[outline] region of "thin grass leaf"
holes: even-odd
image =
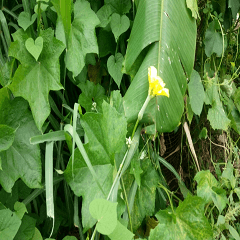
[[[44,187],[40,189],[36,189],[22,201],[25,205],[27,205],[32,201],[38,196],[45,191],[46,188],[44,183]],[[54,177],[53,181],[53,185],[55,185],[62,181],[63,179],[64,181],[64,176],[57,176],[59,177]]]
[[[50,142],[46,144],[45,163],[45,176],[46,198],[47,216],[48,216],[54,219],[54,211],[53,192],[53,143],[55,142]]]
[[[190,192],[187,188],[179,175],[173,166],[169,163],[163,158],[159,156],[158,155],[158,160],[173,173],[177,179],[179,184],[179,186],[184,197],[185,198],[186,198],[188,193],[190,193]]]
[[[16,19],[17,21],[18,17],[13,11],[6,9],[8,8],[3,8],[2,10],[10,15],[15,19]]]
[[[2,11],[0,9],[0,20],[1,24],[4,34],[5,40],[7,45],[7,49],[8,49],[11,43],[11,40],[9,31],[6,19]]]
[[[64,119],[64,117],[59,110],[56,104],[50,94],[49,97],[49,102],[52,109],[57,116],[63,121]]]
[[[36,145],[34,144],[44,143],[42,142],[58,141],[64,141],[65,139],[65,131],[63,130],[59,130],[61,131],[56,131],[48,133],[47,133],[43,135],[33,136],[35,137],[30,138],[30,143]]]
[[[119,169],[113,183],[107,198],[108,201],[109,199],[114,202],[117,201],[117,194],[120,181],[120,179],[123,174],[129,166],[132,159],[138,147],[139,143],[140,134],[141,130],[141,126],[139,126],[135,133],[134,138],[133,136],[132,142],[129,149],[126,153],[121,164],[120,165]]]
[[[77,146],[82,155],[84,160],[88,167],[91,173],[99,188],[102,192],[105,196],[105,194],[102,188],[95,171],[88,156],[84,147],[77,133],[75,133],[76,139],[75,138]],[[65,131],[70,133],[70,134],[73,138],[73,127],[69,124],[67,124],[64,128]]]
[[[0,35],[3,47],[4,48],[5,54],[9,61],[8,53],[8,49],[7,44],[3,35],[3,32],[1,32],[1,27],[0,30]]]
[[[73,120],[73,138],[72,153],[72,169],[73,179],[74,177],[74,173],[73,169],[74,163],[74,156],[75,150],[74,152],[75,147],[76,131],[77,116],[78,110],[77,112],[79,104],[75,103],[74,105]]]

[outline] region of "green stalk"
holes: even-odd
[[[77,145],[81,154],[82,154],[83,158],[89,169],[100,190],[101,190],[104,196],[105,196],[105,194],[102,188],[95,171],[88,156],[84,147],[77,133],[76,132],[74,133],[73,127],[69,124],[67,124],[64,128],[65,131],[70,133],[70,134],[73,138],[73,134],[75,134],[76,142]]]
[[[22,0],[23,7],[24,11],[29,13],[30,14],[31,14],[30,9],[29,0]]]
[[[151,97],[152,96],[148,95],[141,109],[138,114],[138,118],[135,124],[132,134],[132,139],[134,135],[139,122],[140,121],[142,120],[143,116],[144,113],[148,104],[151,99]]]

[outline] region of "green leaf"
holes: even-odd
[[[35,230],[32,240],[43,240],[43,239],[40,232],[36,227]]]
[[[14,239],[15,240],[32,240],[33,237],[35,233],[35,229],[36,221],[34,218],[30,217],[27,215],[25,215],[22,220],[22,223],[17,234]]]
[[[228,225],[229,232],[231,233],[232,237],[234,237],[235,240],[240,240],[240,238],[239,234],[235,228],[234,228],[230,225]]]
[[[18,25],[24,29],[24,31],[26,31],[28,27],[32,25],[35,21],[37,17],[37,14],[33,14],[31,18],[30,13],[26,12],[21,12],[18,17]]]
[[[4,88],[4,86],[8,86],[11,83],[12,79],[12,71],[14,63],[15,62],[13,58],[9,61],[6,61],[4,65],[0,67],[0,83]]]
[[[213,129],[218,129],[227,130],[229,125],[231,121],[227,118],[226,114],[221,105],[216,105],[209,109],[208,113],[207,118],[210,122]]]
[[[216,31],[216,24],[218,24],[216,20],[210,23],[208,29],[206,30],[205,37],[205,42],[204,40],[205,46],[205,52],[207,56],[208,57],[209,57],[214,53],[216,53],[219,58],[222,54],[223,48],[223,40],[221,34]]]
[[[123,240],[121,239],[128,240],[132,240],[134,236],[134,234],[130,231],[118,221],[117,220],[117,225],[113,232],[107,236],[112,240]]]
[[[104,5],[98,10],[97,15],[101,23],[97,26],[100,27],[105,28],[110,22],[111,18],[110,18],[113,12],[111,6],[107,4],[108,5]]]
[[[17,129],[15,133],[15,137],[12,145],[5,151],[0,152],[0,156],[2,164],[2,170],[0,170],[0,182],[3,187],[7,192],[11,192],[11,189],[18,178],[22,179],[28,187],[33,188],[37,188],[41,187],[41,178],[42,172],[41,167],[40,150],[38,145],[30,145],[29,139],[33,136],[41,134],[37,129],[31,114],[28,109],[28,105],[26,101],[21,98],[16,98],[11,102],[6,88],[0,89],[0,124],[6,124],[12,128]]]
[[[12,144],[14,140],[15,134],[15,129],[10,127],[9,126],[0,124],[0,152],[8,149]]]
[[[115,56],[115,57],[112,55],[108,58],[107,65],[109,73],[114,80],[118,86],[119,89],[120,87],[120,86],[123,74],[121,71],[122,67],[123,57],[121,53],[117,53]]]
[[[113,165],[115,153],[120,152],[122,147],[125,143],[125,141],[127,130],[127,123],[124,115],[118,113],[114,107],[112,107],[104,101],[102,107],[103,114],[87,113],[83,116],[81,123],[89,140],[89,147],[92,152],[96,158],[100,158],[100,156],[96,157],[101,154],[101,158],[105,158],[105,161],[110,161]]]
[[[161,210],[156,214],[157,220],[158,218],[159,223],[155,229],[151,230],[149,240],[161,239],[162,240],[170,240],[174,239],[183,240],[209,240],[213,239],[213,235],[211,227],[208,221],[204,215],[204,201],[200,198],[196,196],[188,196],[184,201],[180,203],[177,209],[173,212],[169,209],[165,210]]]
[[[140,160],[136,154],[131,161],[130,175],[131,174],[133,174],[137,183],[140,188],[141,186],[141,175],[143,172],[142,168],[141,170]]]
[[[16,214],[12,212],[8,209],[2,209],[4,210],[0,210],[0,240],[4,240],[8,239],[9,240],[13,240],[21,224],[21,220],[18,218]]]
[[[130,25],[130,23],[129,19],[126,15],[120,16],[119,14],[115,13],[114,13],[111,18],[111,28],[115,38],[116,42],[118,41],[119,37],[122,33],[126,32]]]
[[[191,11],[192,13],[192,17],[196,18],[194,19],[200,18],[198,11],[198,7],[197,0],[186,0],[187,6]]]
[[[31,38],[28,38],[25,43],[26,48],[31,55],[36,59],[37,62],[38,59],[40,54],[41,54],[43,47],[43,39],[42,37],[38,37],[35,41]]]
[[[205,200],[206,203],[213,201],[221,214],[222,211],[228,202],[226,195],[226,191],[221,188],[220,187],[218,182],[215,178],[210,172],[209,170],[205,171],[198,172],[194,178],[194,180],[196,180],[198,184],[197,189],[197,195]]]
[[[228,7],[231,8],[232,14],[232,16],[235,20],[240,7],[240,1],[238,0],[228,0]]]
[[[118,113],[123,114],[124,114],[123,101],[122,95],[121,94],[119,90],[116,90],[111,92],[110,101],[110,105],[114,107],[117,111]]]
[[[225,169],[224,170],[222,174],[222,178],[229,181],[231,185],[232,189],[235,189],[236,183],[236,179],[234,175],[234,168],[231,162],[228,162]]]
[[[75,152],[74,161],[74,165],[72,165],[72,160],[71,158],[64,173],[66,180],[70,186],[76,196],[82,196],[83,200],[82,207],[82,223],[85,231],[92,227],[96,222],[91,215],[89,211],[89,204],[95,199],[103,198],[105,197],[100,190],[97,184],[93,178],[91,173],[84,161],[78,149]],[[105,164],[104,159],[100,163],[100,156],[97,158],[90,158],[91,162],[96,173],[100,183],[103,189],[106,194],[108,193],[111,187],[113,180],[113,166],[110,164]],[[84,146],[89,156],[91,156],[91,152],[89,151],[88,144],[85,144]]]
[[[205,93],[204,90],[200,76],[197,71],[193,70],[190,79],[190,81],[188,85],[189,96],[190,100],[191,108],[195,114],[200,115],[202,111],[204,101],[205,97]]]
[[[104,199],[95,199],[90,203],[89,208],[90,214],[91,214],[93,218],[97,219],[97,226],[96,224],[97,231],[101,233],[101,234],[108,235],[113,232],[117,225],[117,204],[119,203],[114,203],[106,200]]]
[[[92,112],[93,104],[95,101],[96,105],[96,109],[98,112],[102,112],[102,103],[105,98],[106,100],[105,92],[104,88],[99,84],[95,85],[93,82],[87,81],[85,82],[87,83],[81,83],[78,85],[82,92],[79,96],[78,102],[81,106],[85,108],[86,112]]]
[[[73,236],[67,236],[62,239],[64,240],[77,240],[77,238]]]
[[[97,41],[95,33],[95,27],[100,23],[99,20],[94,12],[91,8],[89,2],[84,0],[77,0],[74,6],[74,19],[71,26],[69,37],[67,40],[67,45],[68,47],[66,55],[66,59],[65,59],[68,70],[73,72],[74,77],[78,75],[82,70],[85,65],[85,58],[88,53],[98,53],[98,48]]]
[[[40,35],[43,39],[43,49],[39,58],[37,62],[27,50],[25,46],[25,41],[29,38],[27,34],[23,30],[19,30],[13,34],[14,41],[11,45],[9,49],[9,55],[14,57],[19,60],[21,64],[15,73],[12,84],[9,87],[15,96],[21,96],[29,102],[32,112],[34,119],[39,130],[40,130],[44,122],[50,113],[50,108],[48,99],[48,95],[50,90],[54,90],[56,91],[62,89],[62,86],[60,82],[60,76],[59,57],[64,48],[64,46],[61,42],[54,38],[54,31],[49,28],[48,30],[42,31]]]
[[[151,161],[147,158],[141,161],[141,165],[143,172],[141,175],[141,186],[140,188],[138,187],[135,198],[133,208],[131,214],[132,223],[133,227],[133,231],[135,232],[141,224],[143,220],[146,216],[150,216],[154,214],[155,208],[155,204],[156,188],[160,180],[159,181],[159,176],[157,172],[154,167],[153,168]],[[124,178],[124,183],[127,191],[131,189],[130,188],[134,179],[131,175],[126,175]]]
[[[121,15],[125,14],[129,12],[132,6],[131,1],[132,0],[104,0],[104,4],[109,4],[111,7],[113,12],[115,12]]]
[[[16,202],[14,205],[14,209],[16,213],[16,215],[20,218],[18,219],[22,219],[24,215],[27,211],[26,206],[24,203]]]
[[[190,77],[193,67],[195,55],[196,33],[196,24],[194,19],[189,15],[189,11],[186,6],[186,0],[181,0],[177,1],[173,4],[169,4],[168,1],[164,1],[152,0],[153,1],[141,0],[139,3],[137,12],[131,33],[127,50],[125,65],[126,72],[130,71],[135,62],[145,48],[147,52],[144,59],[140,67],[124,97],[124,106],[128,122],[132,122],[136,121],[139,112],[148,94],[148,67],[155,66],[158,71],[158,75],[162,78],[170,92],[170,98],[161,96],[153,98],[149,103],[141,122],[156,123],[156,129],[160,132],[170,132],[174,130],[179,123],[184,110],[184,103],[183,99],[187,84],[186,78]]]

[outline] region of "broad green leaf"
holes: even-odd
[[[24,29],[24,31],[26,31],[28,27],[32,25],[35,21],[37,17],[37,14],[33,14],[31,18],[30,13],[26,12],[21,12],[18,17],[18,25]]]
[[[108,5],[104,5],[98,10],[97,15],[101,23],[97,26],[100,27],[105,28],[110,22],[111,18],[109,17],[111,16],[113,12],[111,6],[107,4]]]
[[[209,57],[214,53],[216,53],[219,58],[222,54],[223,48],[223,41],[222,37],[220,33],[216,31],[216,24],[218,24],[217,21],[212,21],[209,25],[208,29],[206,30],[205,37],[205,42],[204,40],[205,46],[205,52],[207,56],[208,57]]]
[[[240,112],[240,86],[235,92],[233,97],[234,101],[234,103],[239,112]]]
[[[28,109],[28,105],[26,101],[21,98],[16,98],[11,102],[6,88],[0,89],[0,124],[5,124],[15,129],[17,129],[15,133],[15,137],[12,145],[5,151],[0,152],[1,162],[2,166],[2,170],[0,170],[0,183],[7,192],[11,192],[11,190],[15,182],[20,177],[28,187],[33,188],[41,188],[41,178],[42,172],[41,167],[40,150],[38,145],[30,145],[29,139],[33,136],[41,134],[37,129],[31,114]]]
[[[62,239],[64,240],[77,240],[77,238],[73,236],[67,236]]]
[[[119,89],[120,87],[120,86],[123,74],[121,71],[122,67],[123,57],[121,53],[117,53],[115,56],[115,57],[112,55],[108,58],[107,65],[110,76],[113,78]]]
[[[97,226],[96,224],[97,231],[101,233],[101,234],[108,235],[113,232],[117,225],[117,204],[119,203],[114,203],[106,200],[104,199],[95,199],[90,203],[89,208],[90,214],[91,214],[93,218],[97,219]]]
[[[224,110],[221,105],[216,105],[209,109],[208,113],[207,118],[210,122],[213,129],[218,129],[227,130],[230,123],[231,122],[226,115],[225,111]]]
[[[229,181],[231,185],[232,189],[235,189],[236,183],[236,179],[234,175],[234,168],[231,162],[228,162],[225,169],[224,170],[221,177],[224,179]]]
[[[104,101],[102,105],[102,114],[90,113],[86,113],[83,117],[81,123],[89,140],[89,149],[91,150],[94,157],[99,159],[101,158],[105,158],[105,162],[110,161],[113,165],[115,153],[120,152],[122,147],[125,143],[125,141],[127,130],[127,123],[124,115],[117,112],[115,108],[110,106],[109,104]]]
[[[114,107],[117,111],[118,113],[123,114],[124,114],[123,101],[122,95],[121,94],[119,90],[115,90],[117,91],[113,91],[111,92],[110,101],[110,105]]]
[[[18,232],[15,237],[14,240],[32,240],[33,236],[34,236],[35,232],[36,219],[33,218],[27,215],[25,215],[22,220],[22,222]]]
[[[189,97],[186,95],[186,106],[187,118],[189,122],[190,124],[192,120],[194,114],[191,106]]]
[[[194,19],[200,18],[198,11],[198,5],[197,0],[186,0],[187,6],[191,11],[192,13],[192,17],[196,18]]]
[[[24,215],[27,211],[26,206],[24,203],[17,202],[14,204],[14,208],[16,215],[20,218],[18,219],[22,219]]]
[[[104,0],[105,5],[106,4],[109,4],[111,7],[113,12],[115,12],[121,15],[125,14],[129,12],[132,6],[131,1],[132,0]]]
[[[221,188],[220,187],[218,182],[215,178],[210,172],[209,170],[205,171],[198,172],[194,178],[194,180],[196,180],[198,184],[197,189],[197,195],[205,200],[206,203],[213,201],[221,214],[222,211],[228,202],[226,195],[226,191]]]
[[[36,227],[35,230],[32,240],[43,240],[43,239],[40,232]]]
[[[15,134],[15,129],[10,127],[9,126],[0,124],[0,152],[8,149],[12,144],[14,140]]]
[[[187,80],[190,76],[193,68],[195,52],[196,36],[196,24],[194,19],[189,14],[189,10],[187,9],[185,0],[180,0],[173,3],[171,1],[143,0],[139,2],[137,13],[134,22],[130,37],[126,55],[125,68],[126,72],[130,71],[135,62],[140,55],[142,51],[148,47],[146,55],[124,98],[124,106],[128,122],[132,122],[136,121],[137,115],[146,99],[149,87],[148,80],[148,67],[155,66],[158,70],[158,75],[162,78],[170,92],[170,99],[162,96],[153,98],[148,105],[143,118],[142,122],[152,123],[156,123],[156,129],[161,132],[168,132],[173,131],[180,121],[184,108],[183,96],[184,96],[187,84]]]
[[[126,15],[120,16],[119,14],[115,13],[114,13],[111,18],[111,28],[115,38],[116,42],[118,41],[119,37],[122,33],[126,32],[130,25],[130,23],[129,19]]]
[[[204,90],[200,76],[197,71],[193,70],[191,75],[189,84],[188,85],[189,96],[190,100],[191,108],[195,114],[200,115],[201,114],[204,101],[205,97],[205,93]]]
[[[91,215],[89,211],[89,205],[94,199],[105,198],[105,197],[100,190],[97,184],[93,178],[91,173],[84,161],[78,149],[75,151],[74,164],[72,167],[72,160],[71,158],[64,173],[66,180],[70,186],[76,196],[82,196],[83,200],[82,211],[82,222],[84,230],[87,230],[93,226],[96,222]],[[106,164],[105,159],[100,160],[101,155],[97,158],[90,158],[91,162],[96,173],[98,177],[100,183],[106,195],[108,193],[111,187],[113,180],[113,166],[110,164]],[[89,151],[88,144],[85,144],[84,146],[89,156],[91,157],[91,152]]]
[[[17,215],[8,209],[2,209],[4,210],[0,210],[0,240],[13,240],[21,224],[21,220],[17,217]]]
[[[96,107],[95,107],[98,112],[102,112],[102,103],[105,98],[106,100],[105,92],[104,88],[99,84],[95,85],[93,82],[87,81],[85,83],[81,83],[78,85],[82,92],[79,96],[78,102],[81,106],[85,108],[86,112],[90,112],[94,111],[93,105],[94,101],[96,103]]]
[[[43,39],[43,49],[39,58],[37,62],[27,50],[25,46],[25,41],[29,38],[27,34],[23,30],[19,30],[13,34],[14,41],[11,45],[9,49],[9,55],[14,57],[19,60],[21,64],[15,73],[12,84],[9,87],[15,96],[20,96],[27,100],[31,108],[34,119],[39,130],[50,113],[50,108],[48,99],[48,95],[50,90],[59,90],[63,88],[60,82],[60,76],[59,57],[63,50],[64,46],[60,41],[54,38],[54,31],[49,28],[49,29],[42,31],[40,35]]]
[[[238,0],[228,0],[228,7],[231,8],[232,14],[232,16],[235,20],[240,7],[240,1]]]
[[[95,27],[100,23],[98,17],[91,8],[89,2],[85,0],[77,0],[74,5],[74,19],[71,25],[69,37],[67,40],[67,47],[68,45],[66,56],[66,65],[69,71],[73,72],[74,77],[78,75],[82,70],[85,65],[85,58],[88,53],[98,53],[98,48],[97,41],[95,33]]]
[[[35,41],[31,38],[28,38],[25,43],[25,46],[28,51],[36,60],[37,61],[39,57],[40,53],[41,54],[43,47],[43,39],[42,37],[38,37]]]
[[[112,240],[132,240],[134,236],[134,234],[130,231],[123,225],[118,221],[117,220],[117,225],[113,232],[107,236]]]
[[[156,188],[159,182],[159,176],[157,172],[153,166],[151,162],[148,158],[141,161],[143,173],[141,175],[141,187],[138,187],[135,198],[133,208],[131,214],[132,223],[133,227],[133,231],[135,232],[141,224],[143,220],[146,216],[150,216],[154,214],[155,208],[155,194]],[[133,176],[129,175],[125,175],[124,179],[124,183],[127,191],[130,190],[131,185],[134,179]]]
[[[149,240],[154,240],[158,239],[165,240],[171,240],[175,239],[182,240],[212,240],[213,236],[212,229],[207,219],[204,215],[204,201],[200,198],[196,196],[188,196],[184,201],[180,203],[177,209],[175,209],[173,213],[170,209],[165,210],[161,210],[156,214],[157,220],[158,218],[159,223],[155,229],[151,230]]]
[[[235,240],[240,240],[240,238],[239,234],[235,228],[234,228],[230,225],[228,225],[229,232],[231,233],[232,237],[234,237]]]
[[[205,76],[205,90],[206,88],[205,97],[205,103],[208,104],[212,105],[212,108],[208,110],[208,113],[207,118],[210,122],[211,125],[213,129],[221,129],[226,130],[231,122],[228,118],[223,108],[222,102],[221,102],[219,94],[219,89],[218,78],[217,73],[214,78],[210,78],[207,76]]]

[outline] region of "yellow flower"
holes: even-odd
[[[157,75],[157,70],[154,66],[150,66],[148,69],[148,76],[149,86],[149,90],[148,94],[152,97],[156,96],[161,95],[169,97],[169,89],[165,88],[165,84],[162,79],[158,76]]]

